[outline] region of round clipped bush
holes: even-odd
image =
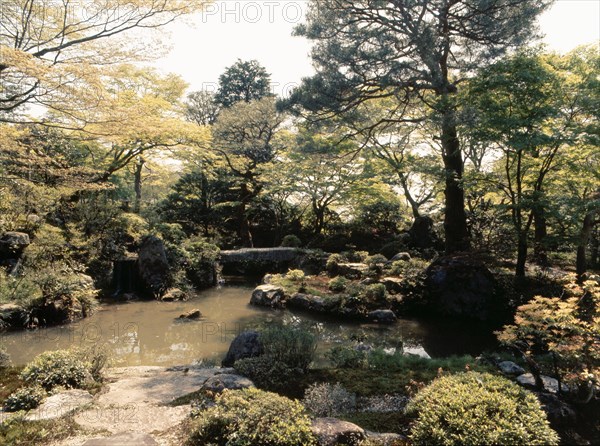
[[[495,444],[528,445],[554,445],[559,443],[559,437],[549,426],[546,416],[534,394],[504,378],[485,373],[469,372],[438,378],[419,392],[407,407],[407,414],[417,415],[409,436],[415,445],[472,445]]]
[[[280,245],[282,247],[299,247],[303,244],[302,243],[301,239],[295,235],[291,234],[283,237],[282,241]]]
[[[304,409],[300,403],[270,392],[251,388],[241,390],[225,391],[217,397],[215,405],[200,413],[193,424],[189,443],[193,445],[206,445],[210,444],[234,446],[311,446],[316,444],[311,429],[311,422]]]
[[[299,282],[305,279],[305,273],[301,270],[297,269],[293,269],[288,271],[285,276],[286,279],[296,282]]]
[[[331,291],[336,292],[341,292],[345,290],[348,283],[348,281],[345,277],[341,276],[337,276],[335,277],[329,281],[328,287]]]
[[[48,391],[57,386],[63,386],[69,388],[81,388],[90,374],[88,370],[88,365],[82,358],[82,353],[77,351],[61,350],[43,353],[34,358],[34,360],[25,367],[21,374],[22,379],[32,384],[37,384]]]
[[[29,410],[38,407],[46,395],[45,391],[39,386],[34,386],[30,387],[24,387],[19,389],[7,397],[4,404],[4,410],[8,412],[13,412],[21,410]]]
[[[329,383],[315,383],[306,389],[303,401],[304,406],[314,415],[320,417],[330,417],[352,412],[356,411],[356,396],[344,388],[341,384],[337,383],[333,384]]]

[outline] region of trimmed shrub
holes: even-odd
[[[82,352],[75,350],[57,350],[59,351],[46,352],[39,355],[30,363],[24,369],[21,374],[21,378],[27,382],[32,384],[36,384],[48,390],[58,386],[63,386],[67,388],[82,388],[87,378],[90,377],[89,364],[82,357]]]
[[[249,446],[257,445],[266,446],[311,446],[316,444],[311,429],[311,422],[304,409],[300,403],[270,392],[266,392],[256,389],[245,389],[237,391],[226,391],[216,397],[216,404],[200,414],[194,422],[189,443],[193,445],[208,445]]]
[[[303,402],[304,406],[313,414],[318,417],[326,417],[337,416],[346,413],[352,412],[356,410],[356,396],[347,390],[340,384],[323,383],[321,384],[313,384],[306,390]]]
[[[368,301],[373,302],[382,302],[386,300],[386,290],[385,285],[380,283],[368,285],[364,292],[364,296]]]
[[[7,368],[11,366],[12,362],[9,354],[6,350],[4,345],[0,344],[0,370],[6,369]]]
[[[282,241],[280,245],[282,247],[299,247],[303,244],[302,243],[301,239],[295,235],[291,234],[283,237]]]
[[[299,282],[305,279],[305,275],[303,271],[301,270],[296,269],[294,270],[290,270],[286,273],[285,278],[292,281],[297,282]]]
[[[15,412],[21,410],[29,410],[38,407],[47,394],[41,386],[33,386],[31,387],[24,387],[19,389],[7,397],[4,404],[4,410],[8,412]]]
[[[334,274],[337,272],[338,266],[340,263],[344,263],[346,260],[342,255],[338,254],[331,254],[328,258],[326,264],[326,269],[329,273]]]
[[[369,267],[369,269],[378,273],[379,273],[383,270],[383,266],[388,262],[388,259],[384,256],[380,254],[375,254],[375,255],[367,257],[368,258],[364,261]]]
[[[332,362],[335,368],[345,368],[354,369],[367,367],[368,363],[367,352],[363,351],[347,346],[335,346],[325,354],[326,358]]]
[[[239,360],[235,362],[234,367],[239,373],[253,380],[258,387],[270,390],[280,390],[285,388],[289,380],[300,374],[305,373],[313,359],[316,348],[316,339],[314,335],[302,329],[283,326],[273,326],[260,333],[260,341],[263,348],[263,355],[256,357]]]
[[[416,420],[411,429],[410,439],[417,445],[439,444],[450,445],[499,444],[524,445],[549,445],[558,444],[559,438],[551,428],[536,396],[504,378],[484,373],[468,372],[439,378],[419,392],[407,407],[407,414],[416,415]]]
[[[345,277],[341,276],[337,276],[335,277],[329,281],[328,287],[331,291],[336,292],[341,292],[345,290],[348,283],[348,281]]]

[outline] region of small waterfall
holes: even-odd
[[[137,291],[137,284],[138,282],[137,278],[138,274],[137,269],[137,258],[126,258],[113,262],[113,272],[112,287],[115,291],[112,297],[117,297],[129,293],[133,293]]]

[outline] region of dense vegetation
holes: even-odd
[[[219,251],[247,247],[290,247],[308,249],[321,275],[299,270],[271,276],[271,285],[281,287],[287,301],[311,298],[339,317],[366,317],[374,310],[404,312],[416,307],[421,317],[445,310],[446,290],[435,289],[435,280],[457,264],[480,275],[470,283],[491,283],[483,321],[488,334],[495,330],[504,350],[531,371],[538,392],[544,388],[544,374],[558,379],[557,398],[574,405],[580,413],[598,405],[600,365],[599,255],[600,245],[600,58],[596,45],[583,46],[562,55],[535,46],[535,20],[552,2],[492,0],[385,2],[337,0],[311,0],[306,20],[295,31],[315,43],[311,56],[317,71],[285,99],[272,95],[268,70],[255,60],[238,60],[220,75],[218,92],[186,92],[187,84],[176,74],[163,74],[138,64],[154,50],[144,39],[132,43],[127,31],[157,28],[201,8],[204,2],[104,1],[102,14],[78,16],[67,4],[48,3],[36,10],[27,1],[3,1],[0,77],[0,330],[32,328],[70,322],[92,314],[100,298],[185,296],[186,291],[217,284]],[[316,338],[305,331],[273,327],[260,333],[264,354],[237,361],[233,367],[263,389],[225,393],[194,419],[190,443],[296,445],[314,443],[305,406],[270,391],[303,398],[312,414],[341,416],[377,427],[377,418],[350,410],[354,397],[378,387],[410,397],[421,387],[408,412],[380,415],[403,433],[411,422],[413,443],[557,443],[533,395],[500,378],[480,373],[454,374],[470,367],[486,373],[491,365],[468,357],[428,362],[397,353],[340,348],[328,352],[332,369],[311,370]],[[55,386],[82,387],[98,382],[105,357],[77,352],[51,352],[37,358],[16,377],[0,347],[0,365],[14,393],[2,397],[7,411],[35,408]],[[589,438],[598,440],[598,423],[592,419]],[[452,293],[461,295],[462,280],[454,280]],[[477,291],[469,290],[474,308],[479,304]],[[435,380],[439,368],[452,374]],[[32,113],[31,105],[42,106],[43,114]],[[490,423],[488,437],[480,425]]]

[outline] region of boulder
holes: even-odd
[[[333,446],[337,445],[356,446],[360,444],[366,437],[365,431],[358,426],[352,423],[334,418],[316,418],[312,423],[312,431],[316,438],[319,446]]]
[[[255,357],[261,355],[263,352],[259,337],[259,333],[255,331],[245,331],[236,336],[236,337],[231,343],[228,351],[225,357],[222,361],[222,366],[227,367],[232,367],[237,360],[246,358]]]
[[[207,379],[200,389],[216,393],[220,393],[225,390],[237,390],[254,387],[254,383],[248,378],[234,374],[217,374]]]
[[[138,269],[139,277],[143,291],[154,297],[158,297],[164,294],[169,287],[171,280],[170,272],[163,241],[156,236],[150,235],[143,238],[140,245],[138,253]]]
[[[365,273],[369,271],[368,265],[361,263],[339,263],[336,268],[336,275],[340,275],[349,279],[361,279]]]
[[[497,299],[497,283],[493,275],[484,264],[471,256],[459,254],[441,257],[431,263],[425,272],[425,289],[429,310],[433,311],[445,316],[466,318],[481,321],[487,321],[499,318],[501,308],[501,299]]]
[[[371,277],[368,277],[360,281],[360,284],[366,286],[376,284],[376,283],[380,283],[379,280],[376,279]]]
[[[577,416],[575,411],[572,406],[560,399],[554,394],[543,392],[535,392],[541,404],[544,411],[545,411],[552,426],[573,426],[576,422]]]
[[[275,308],[279,308],[284,306],[285,293],[283,287],[267,284],[256,287],[251,296],[250,304],[261,306],[267,306]]]
[[[178,317],[178,319],[191,320],[196,320],[201,318],[202,314],[200,310],[198,309],[194,309],[182,314]]]
[[[515,381],[521,385],[532,389],[536,388],[534,375],[530,373],[526,373],[518,376]],[[551,393],[556,394],[558,391],[558,380],[554,378],[543,375],[541,376],[544,387],[544,389]],[[564,392],[568,392],[569,390],[568,386],[564,384],[561,384],[561,390]]]
[[[396,294],[402,290],[403,282],[403,280],[399,278],[395,277],[385,277],[380,280],[380,283],[384,284],[384,285],[389,293]]]
[[[27,314],[26,310],[22,307],[16,304],[12,303],[0,304],[0,330],[6,328],[22,328],[25,324],[27,320]]]
[[[170,288],[161,298],[161,300],[166,302],[175,301],[184,301],[188,300],[188,294],[182,290],[178,288]]]
[[[410,261],[411,259],[411,255],[407,252],[402,252],[395,254],[390,260],[390,262],[399,261]]]
[[[328,312],[333,310],[339,305],[340,299],[336,297],[330,297],[326,298],[302,293],[295,293],[286,301],[286,305],[292,308],[296,308],[309,311],[322,312]]]
[[[515,363],[511,361],[503,361],[497,364],[498,367],[501,372],[507,375],[521,375],[526,373],[526,372],[522,367]]]
[[[369,320],[376,323],[387,324],[391,324],[397,321],[397,317],[395,313],[391,310],[387,309],[379,309],[369,312],[367,316]]]
[[[30,243],[29,235],[26,233],[10,231],[4,233],[0,238],[0,258],[14,258],[19,256],[22,252]]]
[[[92,395],[87,391],[78,389],[71,389],[48,397],[39,407],[28,412],[25,418],[28,421],[35,421],[55,419],[63,416],[91,403],[93,399]]]

